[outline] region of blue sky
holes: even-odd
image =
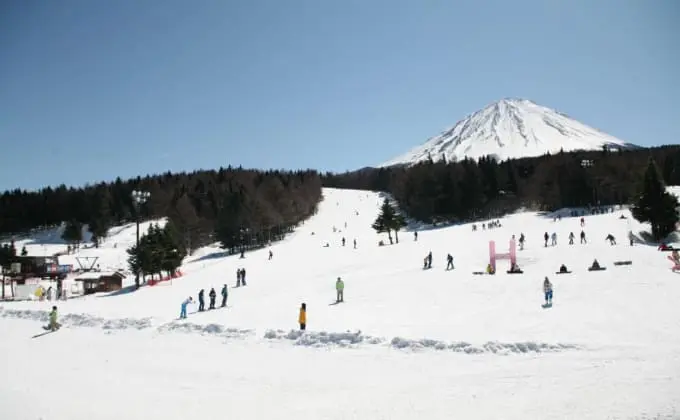
[[[20,187],[30,189],[59,184],[76,185],[152,173],[234,165],[262,168],[311,168],[340,171],[378,164],[410,149],[475,110],[504,97],[521,97],[551,107],[622,139],[642,145],[680,143],[680,51],[680,3],[674,0],[466,1],[442,0],[115,0],[4,0],[0,7],[0,137],[4,159],[0,169],[0,189]]]

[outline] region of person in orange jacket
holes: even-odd
[[[305,330],[306,328],[306,303],[302,303],[299,312],[299,316],[298,321],[300,325],[300,330]]]

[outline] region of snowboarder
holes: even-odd
[[[241,268],[241,281],[243,286],[246,286],[246,272],[245,268]]]
[[[594,260],[590,268],[595,270],[599,270],[601,267],[597,259],[594,259]]]
[[[344,280],[343,282],[339,276],[336,281],[336,303],[344,302]]]
[[[357,249],[357,242],[355,238],[353,241],[353,245],[354,249]]]
[[[573,245],[574,244],[574,240],[575,236],[573,232],[570,232],[569,237],[569,245]]]
[[[346,241],[345,237],[342,237],[342,245],[344,248]]]
[[[237,269],[237,283],[236,287],[240,287],[241,285],[241,268]]]
[[[273,257],[273,253],[270,249],[269,252],[269,258],[267,259],[271,260]]]
[[[547,305],[551,305],[552,303],[553,293],[553,289],[552,285],[547,276],[546,275],[543,286],[544,287],[545,303]]]
[[[432,254],[431,250],[428,254],[427,259],[427,267],[428,269],[432,267],[432,262],[433,256],[432,258]]]
[[[216,293],[215,289],[213,288],[212,287],[209,293],[210,303],[209,309],[215,309]]]
[[[562,273],[568,273],[568,269],[567,269],[566,265],[562,264],[560,267],[559,272]]]
[[[580,226],[583,227],[585,226],[585,221],[583,217],[581,217],[580,222]]]
[[[306,303],[302,303],[300,308],[299,313],[298,321],[300,326],[300,330],[304,331],[306,328]]]
[[[606,240],[610,242],[610,245],[616,245],[616,241],[614,236],[612,234],[608,234],[605,239]]]
[[[584,231],[582,230],[580,234],[580,243],[582,244],[586,243],[587,245],[586,235]]]
[[[418,232],[416,231],[414,231],[414,241],[417,241],[418,239]]]
[[[524,248],[525,239],[525,235],[522,233],[521,232],[519,240],[520,250],[523,250]]]
[[[228,289],[226,284],[224,284],[222,290],[221,289],[222,302],[221,307],[226,307],[227,303],[228,293]]]
[[[53,305],[52,310],[49,314],[49,322],[48,329],[51,331],[55,331],[60,328],[61,325],[58,323],[57,318],[58,316],[57,311],[57,307]]]
[[[180,319],[185,319],[187,318],[187,314],[186,310],[188,305],[194,302],[192,297],[188,297],[185,301],[182,302],[181,307]]]
[[[546,231],[544,234],[544,246],[547,247],[548,245],[549,235]]]
[[[557,236],[556,232],[553,232],[551,236],[551,242],[552,246],[556,246],[557,244]]]
[[[199,306],[198,311],[201,312],[205,310],[204,305],[205,307],[204,296],[204,289],[201,289],[198,294]]]
[[[450,270],[454,269],[453,258],[454,257],[450,254],[447,254],[447,265],[446,270]]]

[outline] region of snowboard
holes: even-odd
[[[571,271],[561,272],[559,271],[554,274],[568,274],[572,273]]]
[[[552,307],[552,303],[548,304],[544,304],[540,306],[543,306],[541,307],[545,309],[550,308]]]
[[[605,271],[606,269],[606,267],[604,267],[596,268],[590,267],[589,266],[588,271]]]
[[[508,271],[510,270],[506,271],[507,274],[523,274],[523,271]]]
[[[613,265],[617,266],[628,265],[632,265],[632,261],[618,261],[613,263],[615,264]]]

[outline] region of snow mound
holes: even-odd
[[[152,327],[151,318],[136,319],[132,318],[111,319],[107,319],[87,314],[79,314],[71,313],[59,317],[59,322],[62,326],[79,327],[100,328],[106,330],[116,330],[135,329],[140,330]],[[0,316],[4,318],[14,318],[44,322],[48,322],[49,316],[49,311],[25,310],[19,310],[7,309],[0,307]]]
[[[565,350],[578,350],[583,347],[573,344],[555,344],[532,342],[502,343],[500,342],[488,342],[478,346],[465,342],[457,342],[449,343],[441,341],[429,339],[412,340],[396,337],[391,340],[391,346],[401,349],[410,349],[415,350],[424,349],[447,350],[458,352],[471,354],[488,353],[502,354],[523,353],[557,352]]]
[[[229,338],[242,338],[253,335],[255,331],[248,329],[242,329],[232,328],[213,323],[204,325],[192,323],[187,323],[178,321],[160,326],[157,330],[161,333],[170,332],[178,332],[190,334],[195,333],[199,334],[221,336]]]

